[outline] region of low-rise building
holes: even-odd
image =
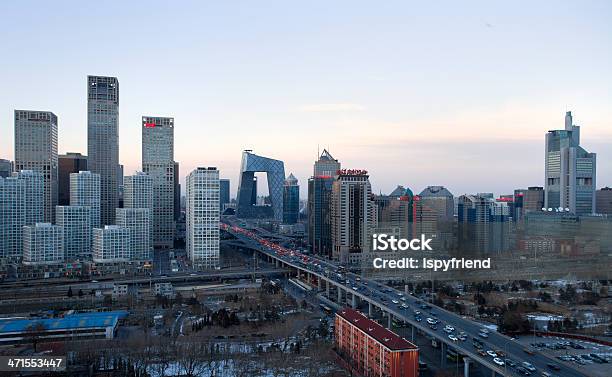
[[[377,323],[367,318],[364,314],[350,308],[346,308],[336,313],[335,322],[335,344],[338,354],[353,371],[360,375],[368,377],[418,377],[418,347]]]

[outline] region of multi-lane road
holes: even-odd
[[[483,334],[483,325],[438,307],[432,306],[419,298],[411,296],[385,285],[344,270],[332,262],[284,248],[261,237],[255,232],[239,227],[236,223],[230,222],[221,226],[251,248],[277,261],[283,267],[291,268],[306,276],[309,280],[313,278],[325,285],[326,289],[330,286],[344,294],[350,306],[359,300],[379,309],[388,317],[390,323],[392,318],[407,323],[448,347],[467,357],[472,361],[482,365],[499,375],[527,375],[540,376],[544,372],[552,376],[575,377],[586,375],[572,367],[562,364],[535,350],[528,349],[508,336],[493,331]],[[465,340],[452,340],[449,336],[458,337],[461,333],[465,333]],[[447,326],[452,326],[454,330],[447,332],[443,330]],[[427,323],[429,318],[436,323],[435,327]],[[503,353],[494,361],[493,353]],[[415,311],[421,312],[416,316]]]

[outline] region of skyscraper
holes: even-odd
[[[371,252],[371,235],[372,231],[371,216],[374,203],[371,199],[371,188],[367,171],[363,170],[340,170],[333,183],[331,199],[331,232],[333,259],[347,264],[359,264],[363,259],[363,254]]]
[[[27,265],[38,264],[43,264],[60,263],[64,261],[64,251],[63,228],[59,226],[48,223],[37,223],[33,225],[24,226],[23,233],[23,263]]]
[[[608,215],[612,214],[612,188],[608,187],[600,188],[596,193],[596,212],[599,214],[608,214]]]
[[[222,211],[224,210],[224,206],[230,203],[230,180],[228,179],[220,179],[220,210]]]
[[[332,254],[331,231],[331,194],[334,177],[341,166],[338,160],[334,159],[328,151],[325,149],[314,164],[313,175],[308,182],[308,230],[309,244],[313,253],[331,258]]]
[[[11,161],[9,160],[4,159],[0,159],[0,177],[6,178],[12,175],[13,169],[13,165]]]
[[[242,155],[241,167],[238,188],[236,216],[245,218],[272,217],[277,221],[281,223],[283,214],[283,187],[285,178],[284,169],[284,163],[281,161],[257,155],[250,150],[245,150]],[[253,191],[256,190],[256,183],[254,182],[255,172],[265,172],[267,176],[269,197],[271,206],[254,206],[252,202],[253,198]]]
[[[283,224],[293,224],[297,223],[299,214],[299,187],[297,178],[292,174],[290,174],[285,181],[284,185],[283,198]]]
[[[130,229],[130,260],[135,260],[139,261],[148,260],[152,258],[151,251],[152,247],[150,243],[151,223],[150,208],[118,208],[116,211],[116,221],[118,226]]]
[[[545,208],[563,209],[568,208],[570,212],[579,215],[595,213],[596,161],[596,154],[588,152],[580,146],[580,127],[573,124],[572,114],[568,111],[565,117],[565,128],[561,130],[553,130],[546,133],[545,152],[545,195],[544,204]]]
[[[90,224],[92,229],[100,227],[101,223],[101,215],[100,217],[101,204],[100,200],[101,180],[100,175],[87,171],[81,171],[78,173],[70,173],[70,206],[84,206],[90,208],[91,221]]]
[[[179,163],[175,161],[174,166],[174,218],[175,222],[179,220],[181,215],[181,189],[179,169]]]
[[[219,171],[214,167],[198,167],[187,176],[186,185],[186,251],[194,267],[202,269],[219,267],[219,244],[220,240],[219,225],[220,220],[219,205]]]
[[[36,224],[43,221],[44,185],[44,179],[41,173],[30,171],[23,171],[19,172],[14,172],[11,177],[5,178],[0,177],[0,258],[6,258],[12,260],[17,260],[22,257],[23,247],[23,227]]]
[[[174,149],[174,118],[142,116],[142,157],[143,171],[151,176],[153,180],[153,194],[154,198],[153,205],[153,247],[158,248],[168,249],[173,247],[175,224],[175,190],[178,182],[175,174]]]
[[[56,225],[62,227],[64,234],[64,251],[65,259],[69,261],[80,260],[91,260],[91,241],[92,233],[90,207],[84,206],[56,206]]]
[[[115,209],[119,206],[119,184],[118,180],[119,158],[119,135],[118,131],[119,109],[119,84],[116,77],[88,76],[87,92],[88,96],[87,111],[88,139],[88,169],[93,173],[100,175],[100,220],[102,225],[114,224]]]
[[[58,156],[58,205],[63,206],[69,205],[70,201],[70,173],[77,173],[80,171],[87,171],[87,157],[79,153],[69,153]]]
[[[54,221],[54,212],[58,197],[58,131],[57,116],[51,112],[43,111],[14,110],[15,136],[15,171],[30,170],[42,173],[44,181],[44,221],[49,222]]]
[[[314,177],[319,177],[323,176],[334,177],[340,169],[340,164],[338,160],[334,159],[332,155],[325,149],[324,149],[318,160],[314,163]]]

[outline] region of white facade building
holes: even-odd
[[[93,239],[92,252],[94,262],[101,263],[126,262],[131,259],[130,240],[130,230],[131,229],[115,225],[107,225],[102,228],[95,228],[93,231]]]
[[[14,172],[11,177],[5,178],[0,177],[0,259],[7,259],[15,261],[21,259],[23,252],[23,227],[27,225],[32,225],[44,221],[43,216],[44,192],[44,180],[41,173],[30,171],[22,171],[20,172]]]
[[[78,260],[91,260],[91,239],[92,235],[91,218],[91,208],[84,206],[56,206],[56,225],[61,226],[64,231],[64,249],[65,259],[69,261]]]
[[[27,265],[40,264],[62,263],[65,260],[64,253],[63,228],[59,226],[48,223],[39,223],[29,226],[25,226],[23,230],[23,263]]]
[[[30,170],[42,173],[44,181],[44,221],[51,222],[54,218],[54,212],[58,199],[58,133],[57,116],[51,112],[43,111],[15,110],[14,115],[15,137],[15,171]]]
[[[70,206],[85,206],[90,208],[91,221],[90,224],[92,228],[96,228],[100,226],[101,222],[100,213],[101,210],[100,175],[87,171],[82,171],[78,173],[70,173]]]
[[[152,258],[151,251],[150,237],[151,229],[151,220],[150,209],[146,208],[118,208],[116,211],[116,225],[130,230],[130,244],[131,260],[149,260]]]
[[[191,172],[187,177],[186,188],[186,247],[187,253],[194,267],[199,268],[219,268],[219,224],[220,220],[219,205],[219,171],[213,167],[199,167]]]

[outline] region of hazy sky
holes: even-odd
[[[0,158],[13,158],[13,109],[52,110],[59,118],[59,152],[86,152],[86,75],[93,74],[118,76],[120,83],[120,159],[127,175],[140,167],[140,119],[142,115],[175,116],[175,154],[183,176],[197,166],[217,166],[236,189],[241,150],[249,148],[260,154],[284,160],[287,174],[292,171],[300,181],[303,197],[318,147],[328,147],[344,167],[369,169],[374,192],[388,192],[400,183],[418,192],[430,184],[445,185],[456,195],[468,192],[510,193],[514,188],[543,184],[544,134],[549,129],[562,128],[565,110],[573,110],[575,123],[582,126],[582,147],[598,154],[598,187],[612,184],[612,1],[417,2],[291,1],[100,2],[26,1],[0,2]]]

